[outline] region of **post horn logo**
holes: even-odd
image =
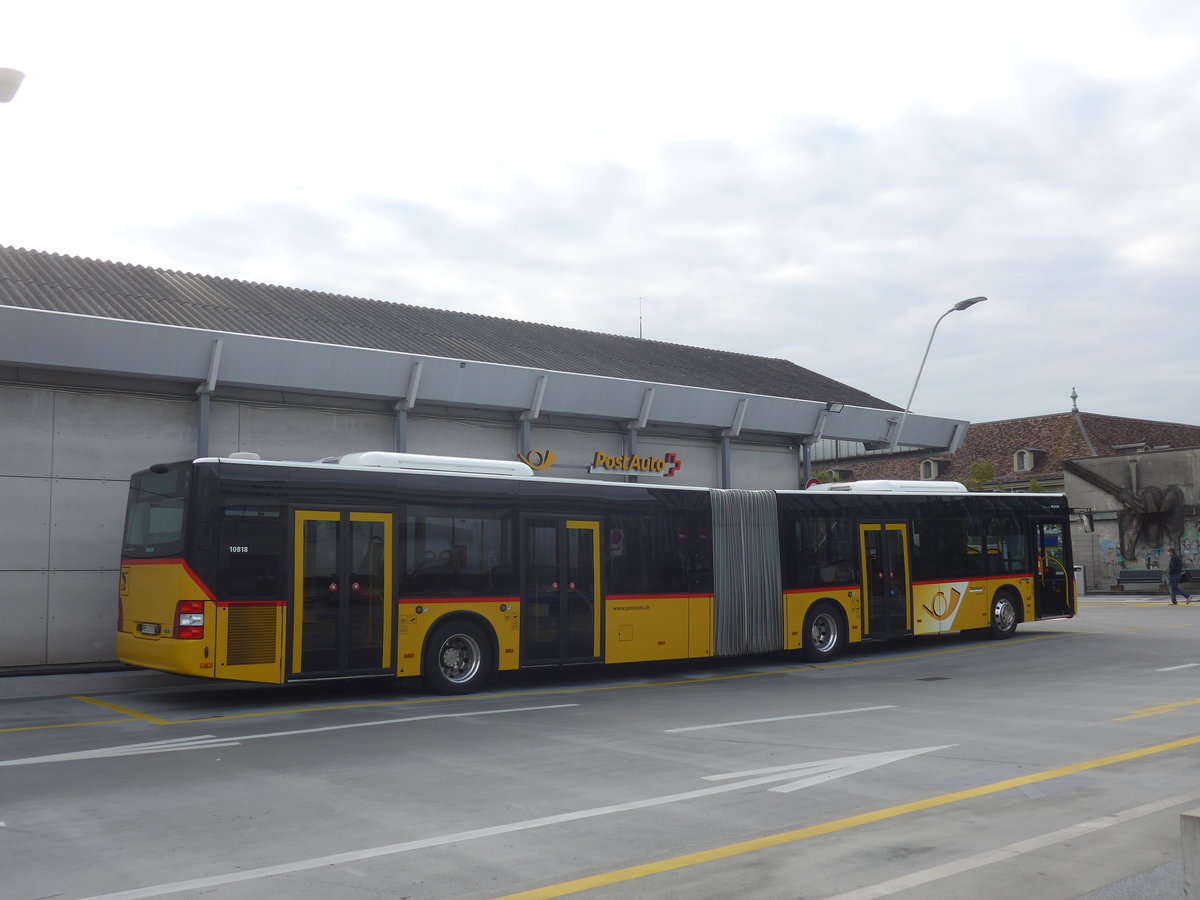
[[[536,471],[540,471],[549,468],[557,459],[556,455],[550,450],[531,450],[527,455],[523,454],[518,454],[518,458],[532,469]]]

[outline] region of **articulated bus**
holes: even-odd
[[[117,644],[120,661],[133,665],[194,676],[274,684],[373,675],[422,679],[430,691],[453,694],[475,691],[498,673],[532,667],[690,659],[794,651],[814,662],[828,661],[853,642],[958,631],[1006,639],[1020,622],[1074,616],[1076,608],[1067,501],[1059,494],[969,493],[955,483],[871,482],[826,485],[804,491],[728,490],[537,477],[524,464],[371,451],[313,463],[218,457],[156,465],[132,476],[121,563]]]

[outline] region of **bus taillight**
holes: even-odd
[[[198,640],[204,637],[204,601],[179,601],[176,606],[175,625],[175,638],[183,640]]]

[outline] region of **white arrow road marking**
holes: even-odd
[[[242,882],[370,859],[581,820],[617,813],[626,812],[731,792],[780,780],[794,778],[797,773],[819,770],[823,773],[835,773],[818,780],[825,781],[909,757],[957,745],[942,746],[869,754],[713,776],[707,776],[707,780],[735,778],[745,775],[757,775],[746,780],[673,794],[565,813],[473,830],[313,858],[277,865],[190,880],[150,886],[91,897],[83,900],[137,900],[185,891],[196,891]]]
[[[460,718],[576,707],[574,703],[532,707],[433,714],[386,720],[368,721],[321,727],[219,738],[209,735],[172,739],[44,756],[0,761],[0,767],[37,764],[177,751],[237,746],[246,741],[287,736],[303,735],[365,727],[372,727],[448,718]]]
[[[759,783],[765,783],[772,780],[781,781],[803,776],[800,780],[769,789],[774,792],[788,793],[917,755],[948,748],[956,745],[941,745],[908,750],[874,753],[797,765],[781,766],[705,777],[711,781],[759,775],[768,777],[759,779]]]

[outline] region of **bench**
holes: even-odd
[[[1118,575],[1117,582],[1118,586],[1131,585],[1139,585],[1146,586],[1150,585],[1159,586],[1164,583],[1164,571],[1157,569],[1121,569]]]

